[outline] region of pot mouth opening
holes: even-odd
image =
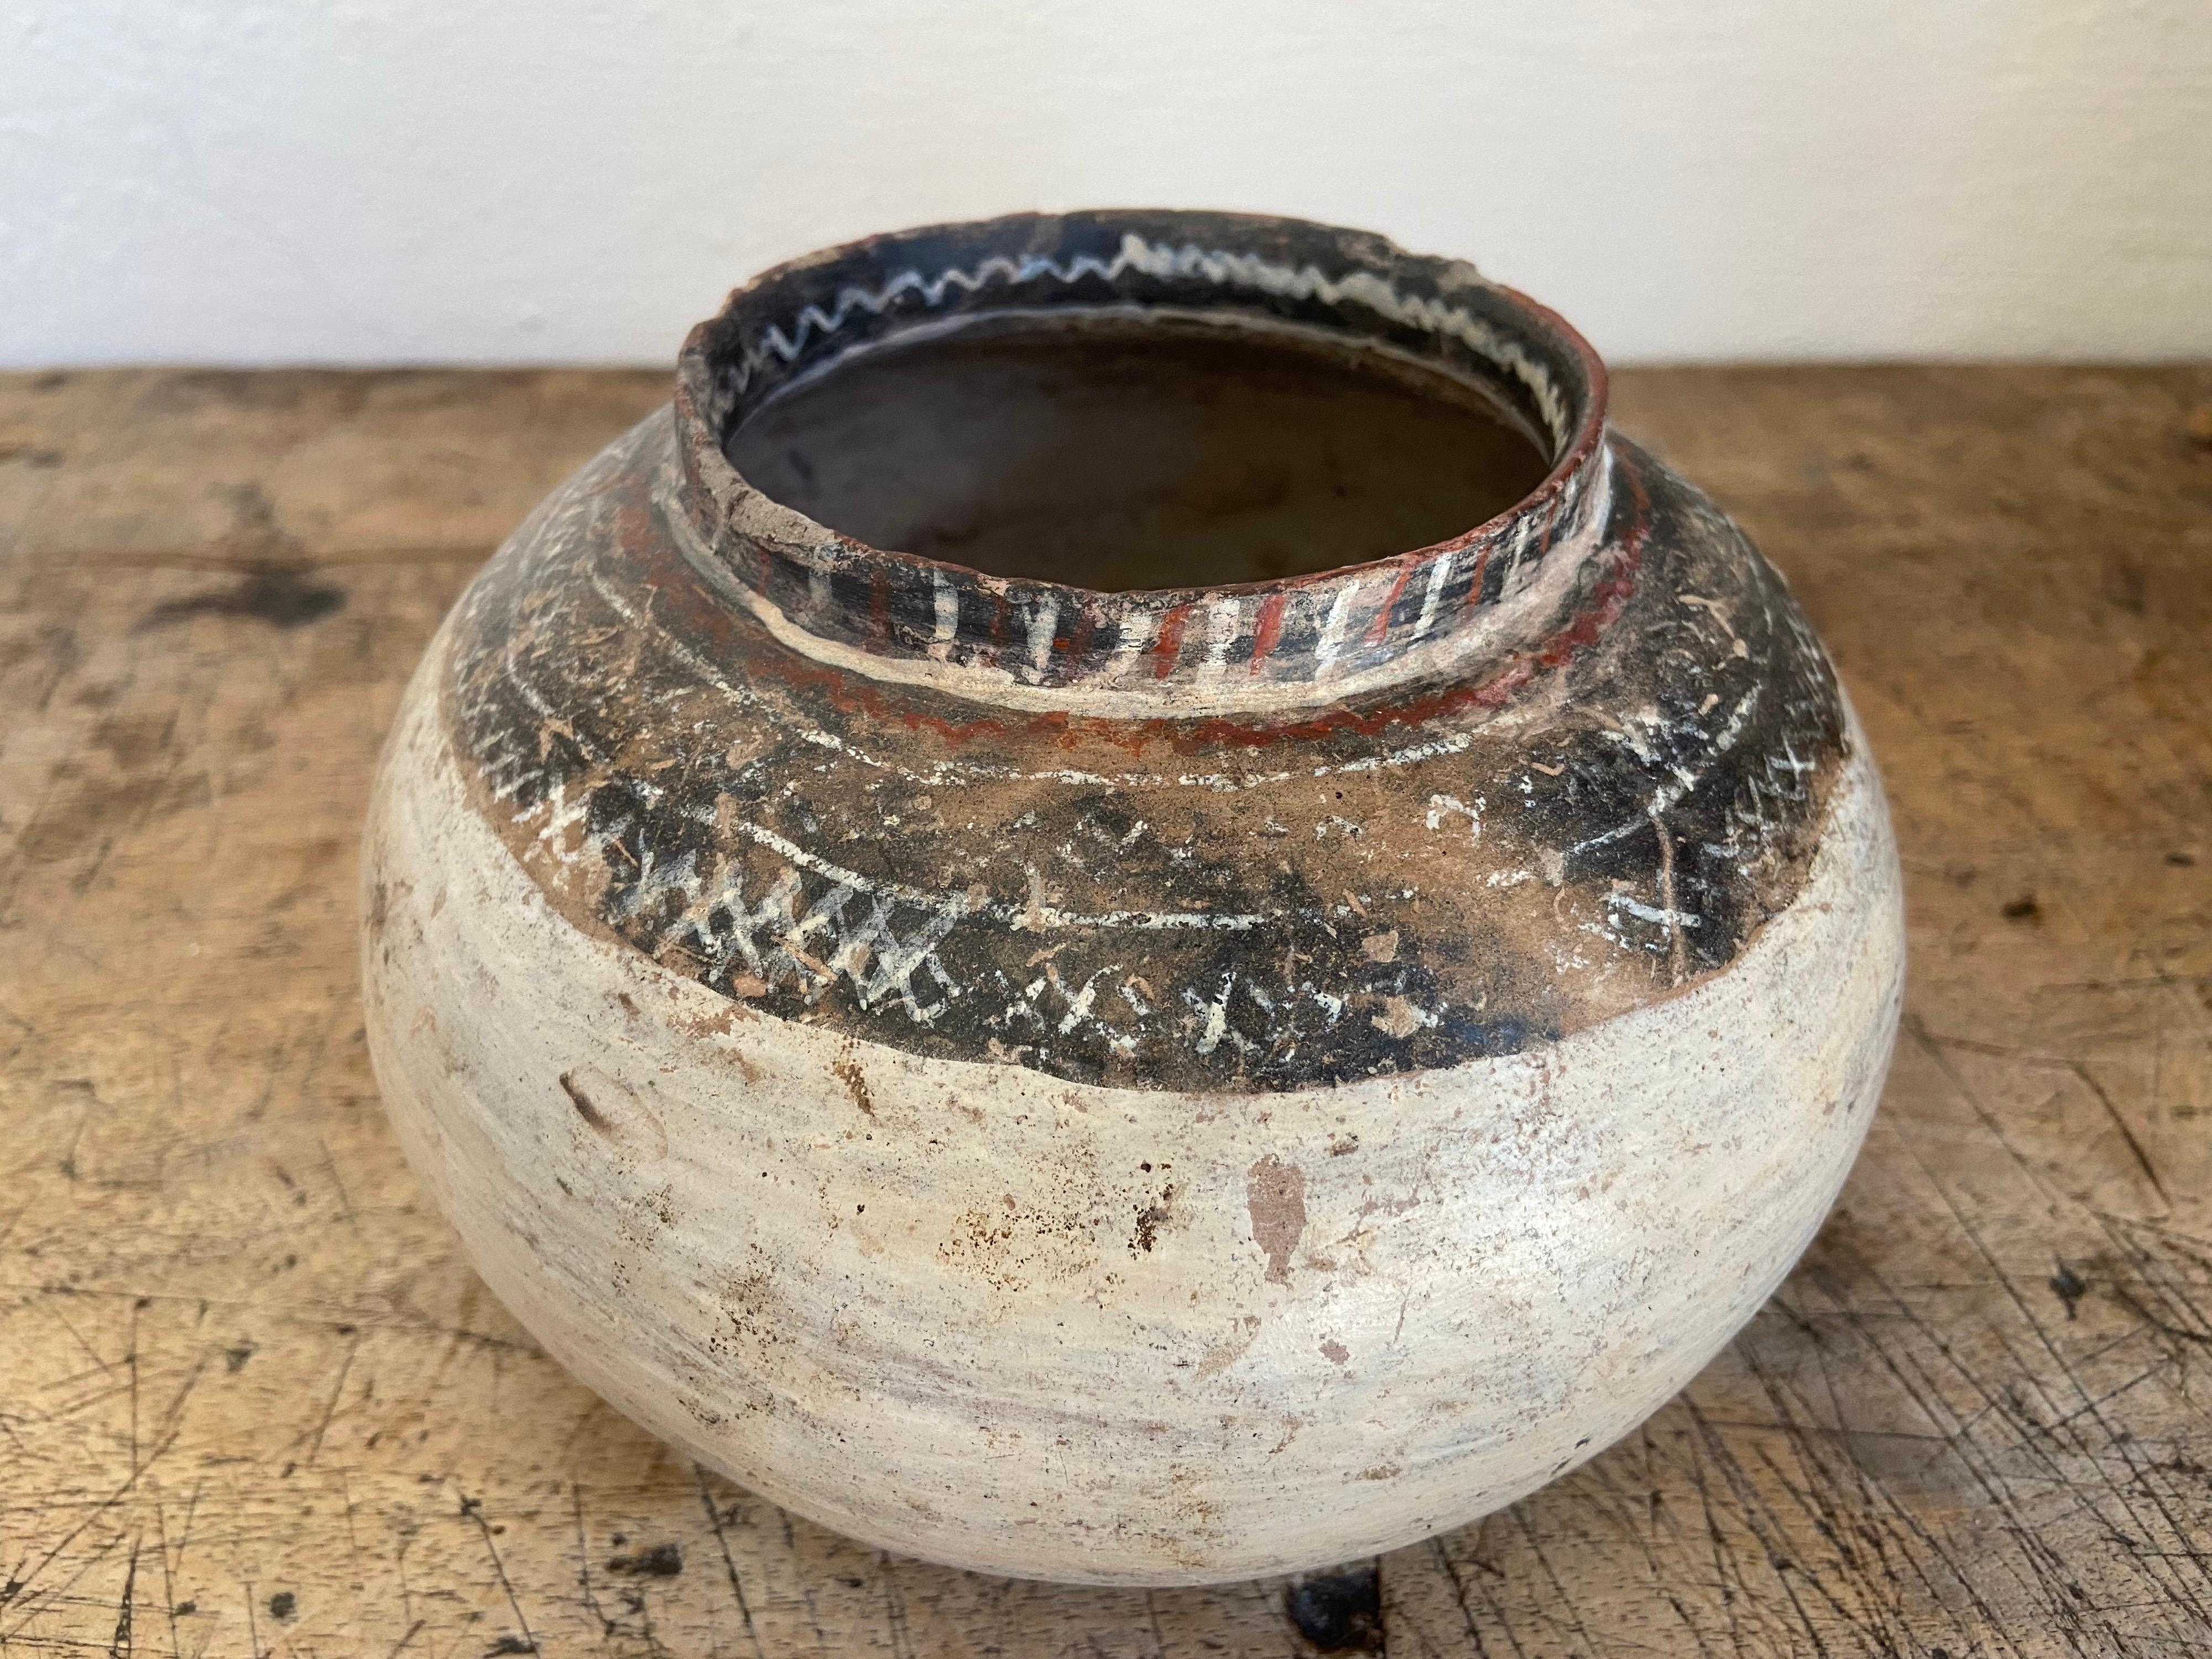
[[[694,564],[797,648],[878,675],[1000,701],[1218,708],[1334,697],[1423,671],[1448,638],[1498,635],[1516,599],[1587,549],[1603,518],[1605,373],[1595,353],[1563,320],[1462,262],[1410,254],[1370,234],[1247,215],[1131,210],[1011,217],[879,236],[784,265],[746,284],[684,344],[675,409],[683,474],[668,515]]]
[[[721,448],[740,475],[770,498],[857,542],[990,574],[1109,592],[1249,586],[1371,562],[1446,541],[1504,512],[1541,483],[1556,447],[1496,386],[1353,337],[1214,313],[1124,306],[1002,311],[910,331],[834,356],[732,417]]]

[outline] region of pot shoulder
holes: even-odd
[[[1607,535],[1545,636],[1455,674],[1358,698],[1226,718],[1107,720],[981,703],[850,672],[784,645],[685,559],[670,520],[676,456],[665,414],[647,421],[547,501],[471,586],[424,671],[473,800],[560,913],[750,1008],[927,1057],[998,1060],[1073,1080],[1145,1089],[1277,1091],[1415,1072],[1538,1048],[1729,970],[1758,933],[1799,897],[1857,741],[1832,667],[1784,582],[1730,520],[1680,477],[1617,437]]]

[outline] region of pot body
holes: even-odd
[[[1182,596],[1103,596],[922,569],[776,517],[714,471],[730,341],[694,338],[702,373],[549,501],[481,574],[423,659],[382,763],[364,845],[364,978],[371,1054],[402,1146],[489,1284],[552,1354],[619,1408],[700,1461],[790,1509],[881,1547],[990,1572],[1108,1583],[1200,1583],[1313,1566],[1398,1547],[1504,1504],[1603,1448],[1680,1389],[1774,1289],[1821,1221],[1865,1132],[1886,1068],[1902,988],[1900,887],[1878,779],[1840,690],[1786,588],[1722,514],[1583,407],[1553,409],[1553,530],[1538,547],[1534,514],[1341,582]],[[1384,244],[1339,238],[1301,264],[1245,222],[1190,216],[1100,246],[1212,249],[1347,288],[1361,270],[1443,307]],[[928,284],[929,258],[1023,282],[1021,257],[868,245],[871,326]],[[1013,222],[1057,262],[1039,282],[1085,281],[1063,220]],[[848,250],[812,325],[827,337],[854,276]],[[1280,281],[1231,268],[1281,317]],[[1519,538],[1512,576],[1487,561]]]

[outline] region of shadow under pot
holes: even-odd
[[[1607,427],[1603,367],[1560,319],[1462,264],[1305,222],[1194,212],[1024,216],[881,236],[768,272],[684,343],[673,398],[547,499],[473,582],[428,649],[384,757],[365,840],[364,980],[372,1055],[398,1137],[486,1281],[549,1351],[614,1405],[699,1461],[787,1508],[879,1547],[993,1573],[1130,1585],[1207,1582],[1310,1568],[1398,1547],[1504,1505],[1603,1449],[1684,1385],[1771,1293],[1820,1224],[1869,1126],[1897,1023],[1903,957],[1898,867],[1876,773],[1828,661],[1779,577],[1707,498]]]

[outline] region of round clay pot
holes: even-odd
[[[366,838],[364,973],[371,1053],[400,1141],[487,1283],[550,1352],[625,1413],[745,1487],[871,1544],[991,1572],[1104,1583],[1185,1583],[1301,1569],[1399,1547],[1504,1504],[1600,1450],[1684,1385],[1776,1287],[1834,1198],[1875,1109],[1900,1006],[1899,876],[1876,772],[1828,660],[1780,578],[1705,496],[1607,427],[1603,367],[1560,319],[1463,265],[1301,222],[1127,211],[1012,218],[884,236],[784,266],[742,289],[684,344],[673,398],[547,500],[472,582],[425,656],[384,757]]]

